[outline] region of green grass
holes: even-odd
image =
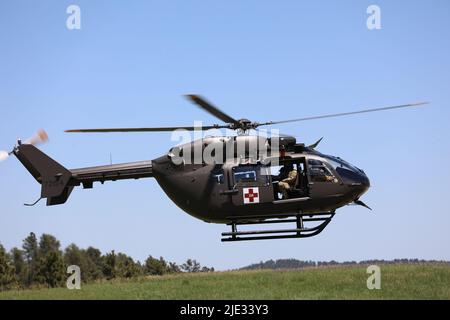
[[[423,265],[402,264],[398,265],[381,265],[381,290],[367,290],[366,283],[368,275],[365,266],[316,268],[297,270],[287,270],[275,271],[271,270],[218,272],[205,274],[184,274],[115,281],[83,285],[81,290],[69,290],[65,288],[24,290],[18,290],[0,292],[0,299],[450,299],[450,265]]]

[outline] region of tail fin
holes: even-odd
[[[47,205],[50,206],[65,203],[73,190],[73,186],[69,186],[69,182],[72,177],[72,173],[64,167],[31,144],[21,144],[14,149],[14,154],[30,173],[41,185],[41,198],[47,198]]]

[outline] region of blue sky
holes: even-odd
[[[142,261],[150,254],[181,262],[190,257],[220,269],[233,268],[272,258],[290,258],[320,260],[358,260],[374,258],[399,258],[450,259],[450,211],[447,206],[450,178],[449,162],[450,40],[449,1],[131,1],[74,1],[1,1],[0,9],[0,149],[10,149],[18,137],[26,138],[40,128],[47,129],[51,141],[41,149],[68,168],[107,164],[111,152],[114,163],[157,158],[173,146],[168,133],[134,134],[73,135],[64,133],[64,129],[86,127],[191,125],[195,119],[214,124],[218,121],[181,98],[184,93],[200,93],[235,117],[246,117],[256,121],[278,120],[427,100],[432,104],[422,108],[282,125],[279,130],[309,144],[323,136],[319,151],[339,156],[364,169],[371,179],[372,187],[363,198],[375,211],[351,206],[342,208],[324,233],[312,239],[221,243],[219,233],[228,230],[227,226],[207,224],[187,215],[170,202],[154,179],[100,184],[92,190],[75,190],[66,205],[46,208],[43,202],[31,209],[22,205],[38,198],[40,189],[28,172],[13,158],[0,164],[0,242],[8,248],[21,245],[21,241],[29,232],[54,234],[65,246],[72,242],[84,247],[92,245],[106,251],[113,249],[125,252]],[[382,29],[369,31],[366,26],[366,7],[376,3],[381,9]],[[81,30],[68,30],[66,9],[72,3],[81,7]]]

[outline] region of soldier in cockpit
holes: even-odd
[[[297,179],[298,173],[296,169],[295,171],[293,164],[287,164],[280,170],[280,174],[279,176],[281,180],[281,181],[278,182],[278,187],[283,196],[283,199],[288,199],[289,197],[288,191],[295,187]]]

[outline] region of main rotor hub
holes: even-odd
[[[239,124],[240,124],[242,129],[247,130],[252,128],[253,127],[252,125],[253,123],[249,120],[244,118],[239,120]]]

